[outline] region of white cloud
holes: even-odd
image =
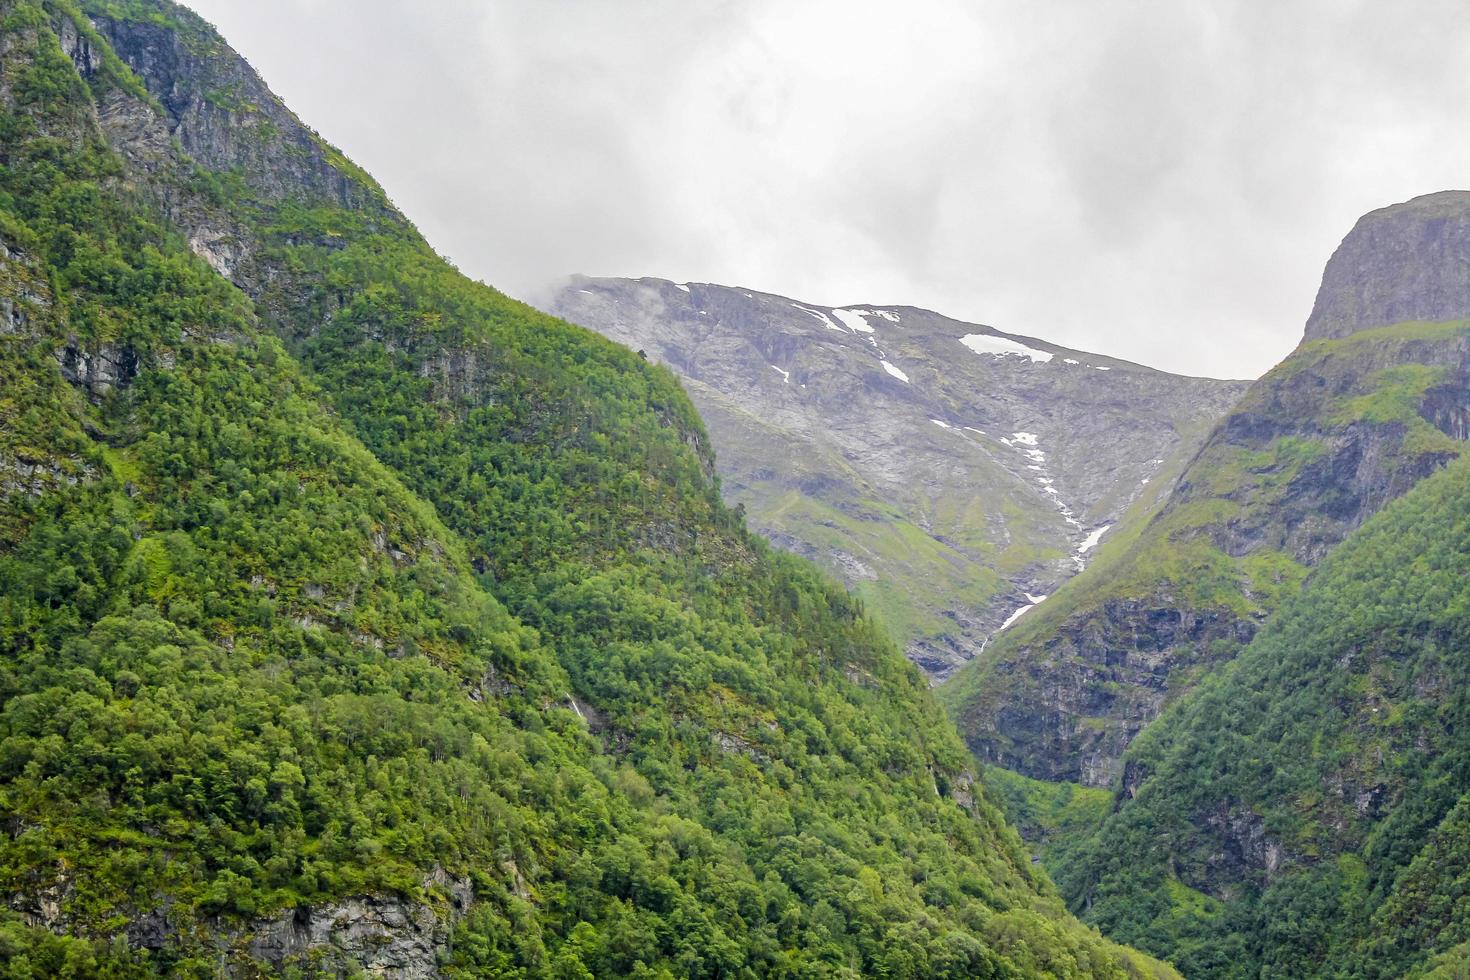
[[[820,304],[905,303],[1078,347],[1199,374],[1258,375],[1296,343],[1325,259],[1359,213],[1421,193],[1470,184],[1470,138],[1460,112],[1470,96],[1470,6],[1438,0],[1386,4],[1333,0],[974,4],[959,0],[899,4],[824,0],[627,0],[435,0],[413,5],[376,0],[193,0],[302,116],[374,173],[435,244],[469,272],[521,296],[570,271],[742,284]]]

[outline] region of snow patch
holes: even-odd
[[[793,303],[793,307],[806,313],[821,321],[826,327],[832,330],[845,333],[844,329],[836,324],[823,312],[805,307],[799,304]]]
[[[865,333],[870,334],[874,332],[874,328],[868,323],[864,316],[865,311],[859,310],[852,310],[834,309],[832,314],[849,329],[855,333]]]
[[[1097,546],[1103,536],[1110,530],[1112,525],[1104,525],[1091,532],[1079,547],[1077,551],[1078,556],[1083,555]]]
[[[684,284],[674,283],[675,288],[679,289],[687,293],[690,293],[690,289],[688,285]]]
[[[890,375],[906,383],[911,383],[909,377],[900,369],[886,360],[881,360],[880,363],[884,370]]]
[[[1022,593],[1028,601],[1028,605],[1024,605],[1012,612],[1002,625],[999,631],[1003,631],[1013,624],[1025,613],[1047,599],[1047,595],[1034,596],[1028,593]]]
[[[1053,357],[1052,353],[1035,349],[1006,338],[975,334],[969,334],[961,338],[960,343],[978,354],[987,354],[1001,357],[1010,356],[1019,356],[1028,358],[1034,362],[1049,362]]]
[[[1094,366],[1095,369],[1101,371],[1108,371],[1112,368],[1106,366]]]
[[[774,365],[770,365],[773,369],[782,375],[783,383],[789,383],[790,372],[782,369]]]
[[[1074,513],[1061,497],[1060,491],[1055,486],[1055,479],[1050,476],[1046,468],[1047,455],[1039,445],[1039,438],[1036,434],[1024,431],[1016,431],[1008,438],[1002,437],[999,441],[1005,445],[1020,449],[1027,462],[1026,469],[1034,473],[1036,482],[1056,507],[1066,523],[1080,531],[1082,527]],[[1080,570],[1082,560],[1080,556],[1087,548],[1072,555]]]
[[[593,291],[586,289],[579,289],[578,292],[588,295],[594,295]]]
[[[950,429],[954,427],[942,420],[930,418],[930,421],[934,424],[944,429]]]
[[[1064,358],[1063,361],[1068,364],[1075,365],[1081,364],[1078,360],[1071,358]]]

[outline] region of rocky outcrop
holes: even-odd
[[[1359,330],[1414,320],[1442,321],[1470,315],[1470,191],[1443,191],[1374,211],[1362,217],[1329,260],[1306,330],[1306,340],[1346,336]]]
[[[897,305],[826,308],[750,290],[708,284],[576,277],[545,304],[548,310],[631,347],[678,372],[708,426],[726,499],[744,506],[753,527],[779,546],[822,564],[862,596],[891,625],[912,660],[936,680],[948,676],[1035,596],[1048,594],[1084,565],[1098,533],[1116,523],[1134,502],[1168,489],[1175,459],[1192,454],[1206,429],[1244,389],[1244,383],[1182,377]]]
[[[89,395],[96,397],[115,387],[125,385],[137,375],[139,368],[139,354],[129,346],[107,343],[86,346],[74,341],[53,352],[63,376],[68,382],[86,390]]]
[[[257,923],[236,942],[232,976],[255,976],[262,963],[275,971],[308,968],[316,975],[339,977],[366,975],[403,980],[424,980],[441,975],[440,962],[446,951],[453,922],[467,911],[474,898],[469,881],[452,879],[438,871],[435,882],[446,895],[446,903],[439,907],[394,896],[365,896],[318,907],[301,907]]]
[[[427,902],[396,895],[363,895],[317,906],[305,905],[242,924],[223,920],[199,921],[167,899],[153,910],[129,914],[121,936],[132,949],[153,951],[210,950],[229,977],[251,978],[300,972],[317,977],[353,977],[365,975],[401,980],[423,980],[440,976],[454,926],[476,900],[471,882],[436,868],[422,882]],[[28,924],[66,935],[76,928],[64,909],[76,890],[69,874],[62,869],[54,882],[12,896],[9,905]]]
[[[1199,610],[1162,593],[1144,600],[1109,600],[1093,615],[1074,620],[1024,656],[1000,661],[993,676],[995,698],[965,716],[966,738],[980,759],[1035,778],[1108,787],[1118,775],[1125,748],[1160,713],[1172,692],[1172,675],[1184,667],[1214,666],[1248,643],[1258,624],[1217,609]]]
[[[228,47],[202,19],[183,9],[169,11],[174,23],[109,15],[103,5],[91,15],[94,26],[145,85],[162,108],[167,131],[193,160],[214,171],[239,173],[259,196],[273,201],[320,199],[397,218],[379,190],[291,112],[242,57]]]
[[[10,337],[22,340],[35,339],[39,331],[35,322],[38,316],[42,316],[52,308],[51,292],[42,272],[34,261],[20,248],[0,237],[0,338]]]

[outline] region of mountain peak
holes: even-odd
[[[1329,260],[1303,339],[1341,338],[1364,329],[1413,320],[1444,321],[1470,316],[1470,191],[1450,190],[1429,194],[1371,212],[1361,217]]]

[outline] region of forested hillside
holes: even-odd
[[[1174,976],[1173,970],[1110,943],[1072,919],[975,780],[965,750],[918,675],[856,602],[800,560],[774,553],[721,504],[705,432],[673,376],[620,347],[469,281],[435,255],[368,177],[299,123],[204,22],[164,0],[0,0],[0,836],[0,956],[11,976],[343,974],[539,976]]]
[[[1130,751],[1128,788],[1115,813],[1062,876],[1068,897],[1111,934],[1171,958],[1191,977],[1396,977],[1424,975],[1436,953],[1470,964],[1455,948],[1470,939],[1470,884],[1464,863],[1470,823],[1470,577],[1470,465],[1459,461],[1390,506],[1341,546],[1236,662],[1146,732]]]

